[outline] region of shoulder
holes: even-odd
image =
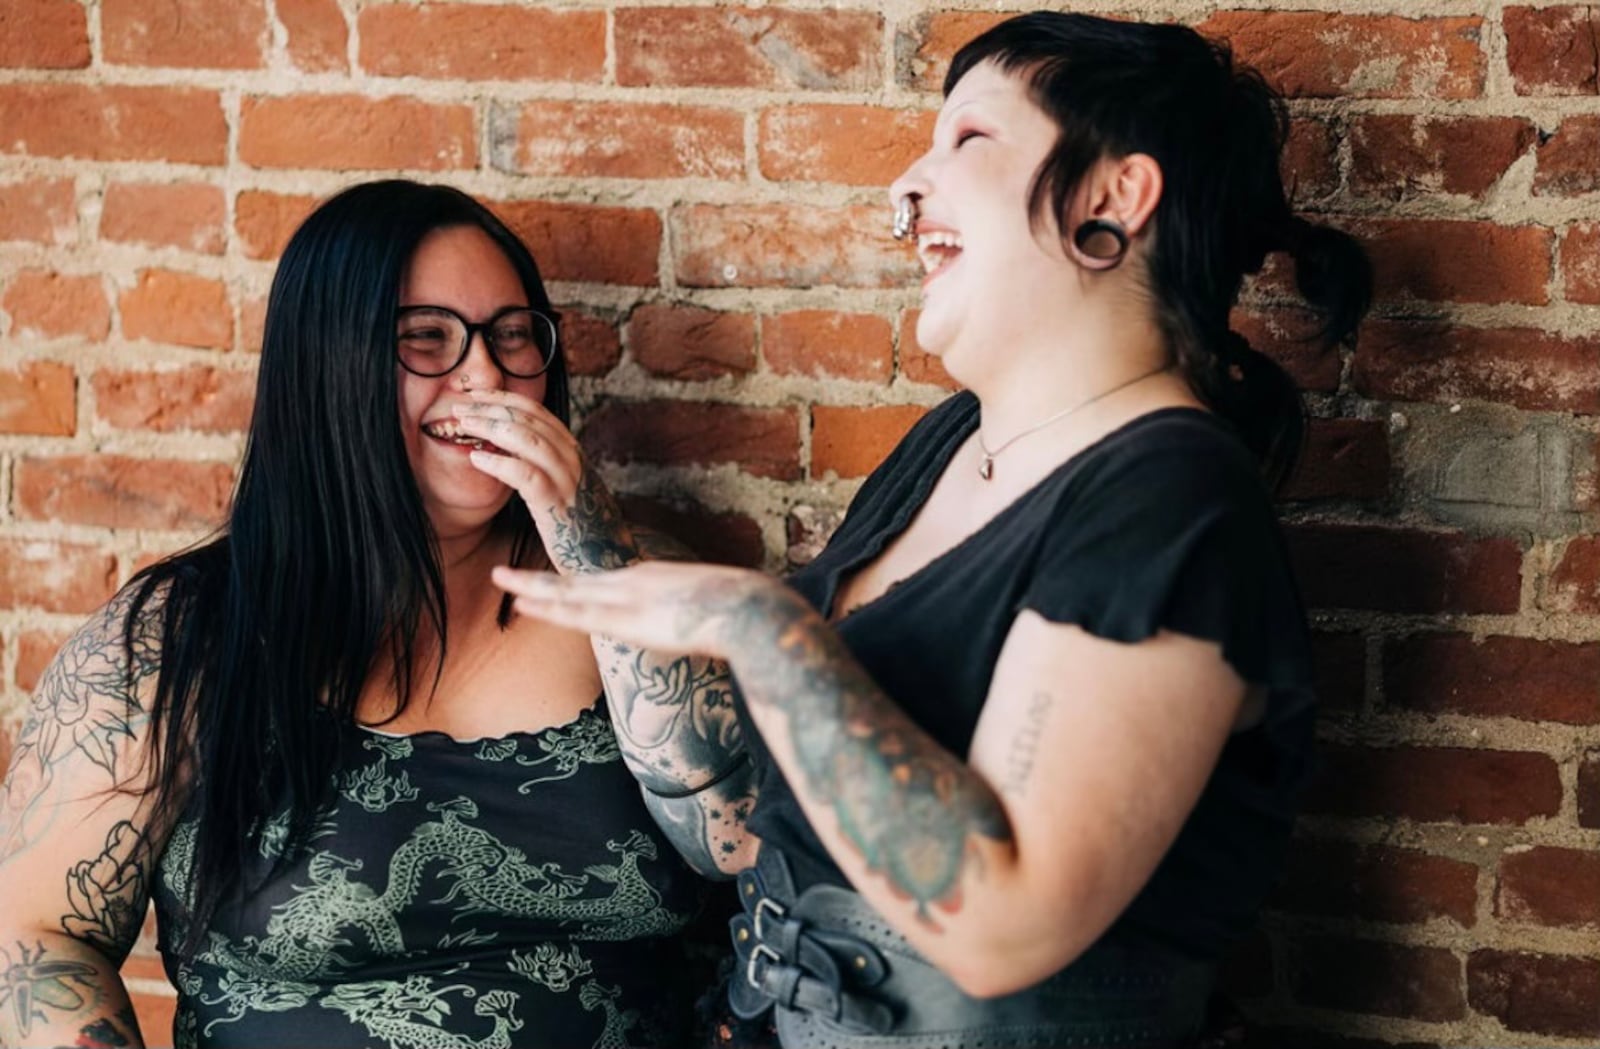
[[[1215,504],[1258,510],[1271,516],[1271,498],[1255,459],[1225,421],[1200,410],[1180,408],[1160,410],[1138,418],[1108,435],[1085,453],[1081,469],[1075,472],[1072,494],[1075,500],[1099,497],[1151,508],[1179,509],[1188,506]]]

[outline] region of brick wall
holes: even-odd
[[[925,141],[941,69],[954,47],[997,18],[990,4],[795,0],[758,6],[618,0],[555,5],[285,0],[4,0],[0,7],[0,714],[13,730],[26,693],[62,636],[137,566],[202,534],[224,509],[247,415],[265,291],[282,241],[314,200],[354,180],[396,172],[454,183],[492,202],[533,245],[568,316],[583,439],[638,512],[689,532],[710,556],[777,569],[812,553],[867,468],[948,385],[938,365],[914,346],[914,260],[888,238],[883,187]],[[1292,98],[1291,171],[1300,205],[1366,237],[1379,269],[1380,301],[1354,352],[1317,354],[1291,338],[1305,322],[1274,272],[1251,289],[1239,326],[1286,363],[1311,394],[1312,448],[1284,510],[1315,620],[1324,682],[1326,760],[1287,885],[1229,977],[1268,1046],[1594,1046],[1600,1031],[1600,543],[1585,532],[1600,493],[1600,6],[1456,0],[1252,0],[1240,3],[1108,1],[1097,10],[1186,21],[1230,38]],[[152,1016],[165,1004],[159,968],[146,956],[134,975]]]

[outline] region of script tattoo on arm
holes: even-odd
[[[1006,767],[1001,785],[1002,792],[1010,796],[1019,797],[1024,794],[1036,763],[1044,725],[1055,699],[1048,692],[1035,691],[1024,714],[1024,722],[1013,735],[1007,753]]]

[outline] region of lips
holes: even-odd
[[[925,272],[925,282],[941,273],[956,261],[963,250],[964,245],[960,234],[950,230],[927,230],[917,234],[917,253]]]
[[[470,450],[480,450],[500,455],[510,455],[505,450],[491,443],[465,433],[454,419],[447,419],[422,423],[421,429],[425,435],[441,442]]]

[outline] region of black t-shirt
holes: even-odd
[[[1257,726],[1233,734],[1193,813],[1149,882],[1112,931],[1150,937],[1195,957],[1212,958],[1249,926],[1278,873],[1310,752],[1313,715],[1306,622],[1270,501],[1253,458],[1223,422],[1197,409],[1164,409],[1135,419],[1065,462],[970,537],[837,623],[838,633],[876,683],[943,747],[966,756],[1002,646],[1017,614],[1025,609],[1107,639],[1137,643],[1163,629],[1219,643],[1224,656],[1245,681],[1267,688],[1267,709]],[[861,487],[842,525],[820,557],[790,578],[791,585],[826,616],[844,579],[878,555],[910,523],[953,455],[979,423],[978,400],[962,392],[927,415]],[[818,882],[848,884],[809,826],[791,790],[746,717],[745,727],[760,774],[760,796],[748,823],[768,847],[784,850],[802,887]]]

